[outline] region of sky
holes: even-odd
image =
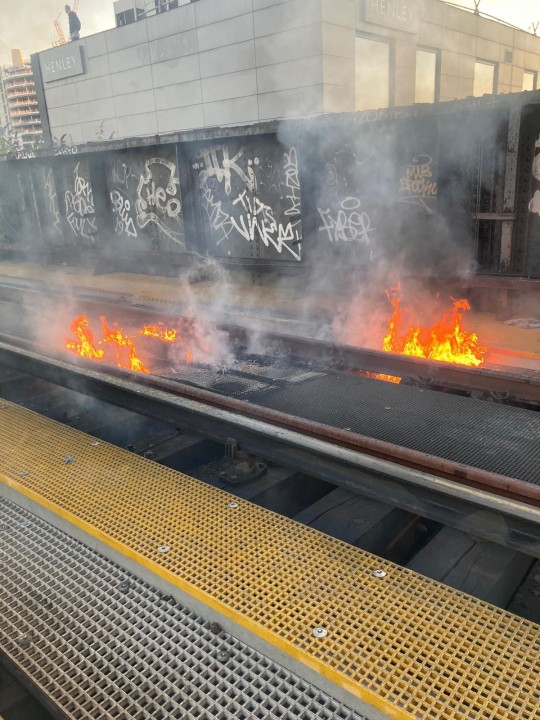
[[[0,64],[9,64],[11,57],[10,52],[11,48],[22,48],[24,57],[28,57],[31,53],[51,47],[54,35],[54,20],[59,14],[64,32],[67,36],[67,17],[64,11],[64,2],[57,0],[0,0]],[[532,22],[540,21],[540,3],[532,0],[480,0],[480,10],[527,30]],[[81,35],[89,35],[114,26],[113,0],[79,0],[78,12],[82,25]],[[474,9],[474,0],[455,0],[456,4]]]

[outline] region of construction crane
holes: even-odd
[[[60,12],[57,17],[54,21],[55,33],[52,44],[54,48],[55,47],[65,44],[67,41],[63,30],[60,21],[61,15],[62,17],[62,12]],[[72,10],[75,12],[78,10],[79,0],[75,0]]]

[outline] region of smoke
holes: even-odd
[[[481,123],[477,112],[464,112],[454,115],[429,115],[388,119],[383,111],[374,111],[375,122],[354,114],[335,116],[304,123],[301,140],[303,241],[302,254],[309,275],[300,282],[308,297],[297,305],[299,321],[317,317],[317,325],[309,331],[312,336],[358,346],[381,349],[393,308],[386,294],[399,286],[402,303],[422,325],[430,326],[448,308],[452,293],[462,297],[461,285],[475,272],[478,249],[471,214],[483,209],[474,205],[478,197],[492,194],[497,165],[498,137],[505,121],[501,115],[483,113]],[[295,128],[283,122],[278,137],[286,147],[295,142]],[[479,156],[484,158],[482,168],[478,163]]]
[[[174,369],[193,363],[213,366],[224,370],[235,362],[229,335],[218,326],[227,319],[227,309],[233,305],[236,292],[225,269],[212,258],[201,258],[199,262],[194,264],[186,276],[180,280],[183,298],[182,318],[178,326],[178,338],[168,354]],[[206,278],[206,282],[199,283],[201,278]]]
[[[23,52],[23,57],[28,58],[31,54],[51,47],[55,35],[54,20],[60,15],[59,21],[67,38],[67,17],[64,11],[65,2],[54,0],[33,0],[29,3],[18,3],[7,0],[0,0],[0,11],[3,19],[0,30],[0,65],[11,65],[11,49],[20,48]],[[80,0],[78,11],[82,26],[81,38],[115,26],[112,0]],[[75,0],[67,3],[74,7]]]

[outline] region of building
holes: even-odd
[[[33,148],[41,141],[42,133],[40,115],[33,74],[31,65],[28,61],[24,61],[20,50],[12,50],[12,66],[3,69],[3,85],[12,142],[18,150],[24,150]]]
[[[116,0],[113,4],[116,26],[119,27],[138,21],[145,15],[145,4],[144,0]]]
[[[8,127],[9,123],[9,118],[6,95],[4,87],[4,68],[0,66],[0,130]]]
[[[53,136],[68,135],[75,144],[112,137],[117,139],[161,134],[193,128],[230,125],[281,118],[449,100],[488,93],[507,93],[536,88],[540,59],[540,37],[436,0],[200,0],[162,12],[145,13],[138,21],[134,12],[127,24],[36,55],[34,61],[43,85],[43,96]]]

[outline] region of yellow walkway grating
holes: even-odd
[[[4,483],[51,510],[218,611],[393,718],[495,720],[540,718],[540,626],[522,619],[334,539],[176,472],[6,402],[0,402],[0,492]],[[313,629],[324,626],[327,637],[314,638]],[[385,570],[385,577],[373,577],[373,570]]]

